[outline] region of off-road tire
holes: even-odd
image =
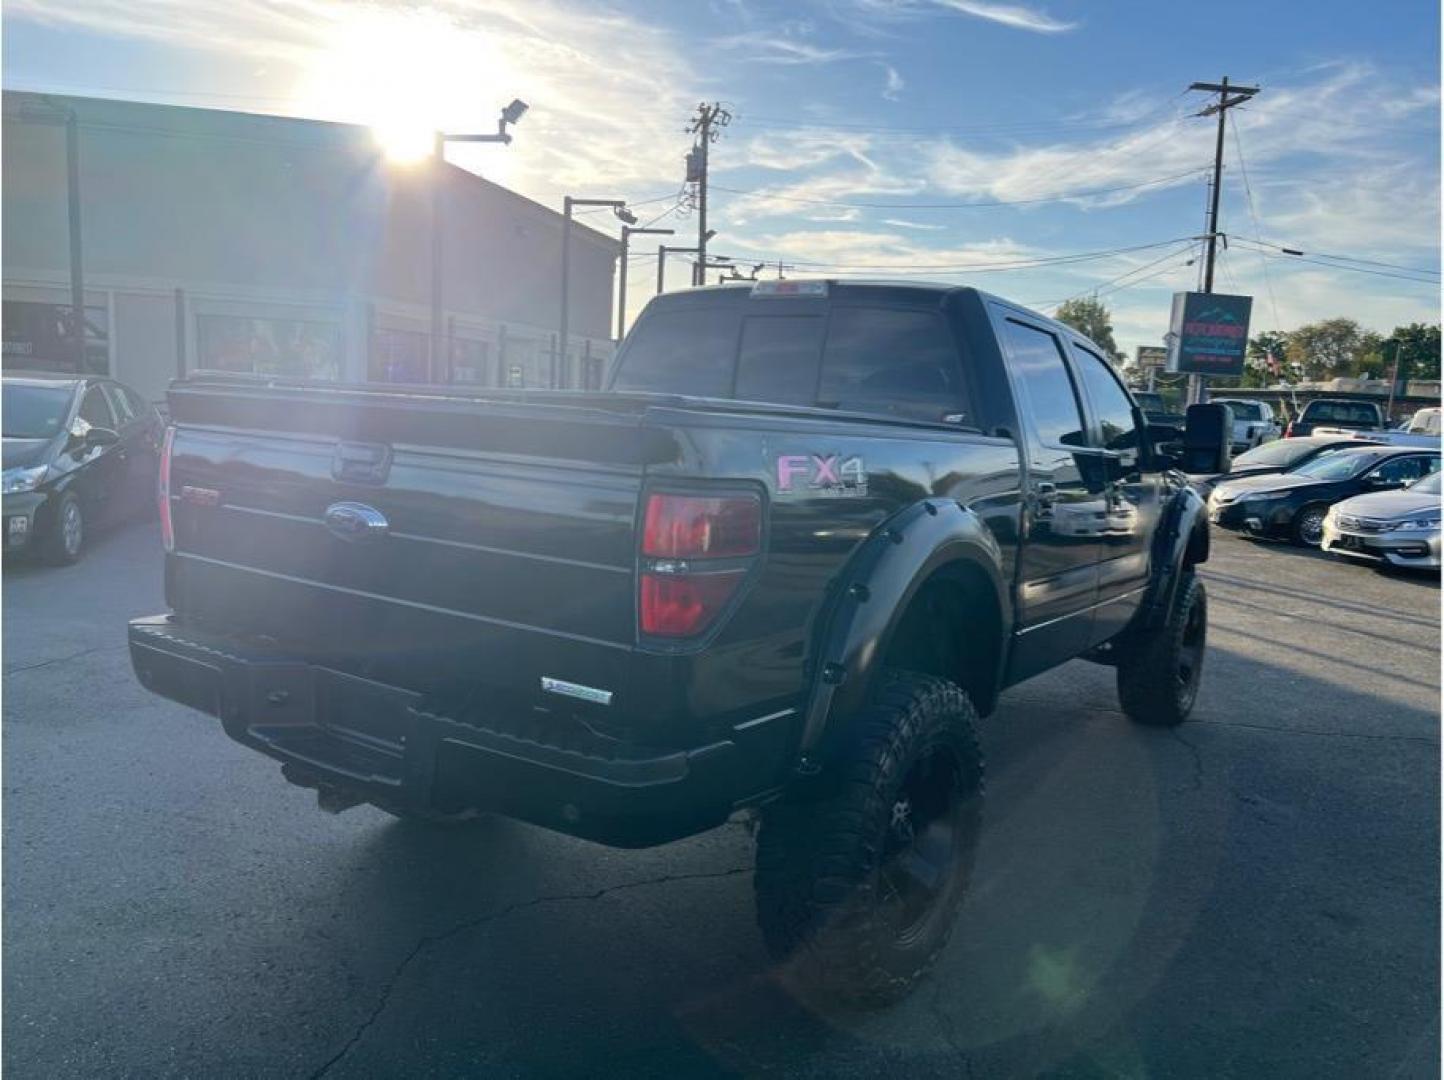
[[[1322,543],[1322,522],[1329,509],[1327,504],[1315,503],[1306,505],[1296,513],[1290,525],[1290,537],[1297,546],[1319,549]],[[1317,534],[1311,531],[1312,523],[1317,520]],[[1316,540],[1308,537],[1316,535]]]
[[[1122,709],[1131,720],[1147,726],[1172,727],[1182,723],[1193,709],[1206,652],[1207,600],[1204,584],[1189,569],[1181,579],[1167,623],[1156,630],[1140,635],[1120,652],[1116,670],[1117,689]]]
[[[73,491],[66,491],[54,504],[40,538],[40,554],[43,561],[53,566],[71,565],[78,561],[83,551],[86,538],[84,516],[79,499]],[[73,513],[74,517],[73,527],[76,531],[73,536],[67,534],[67,523]]]
[[[981,815],[983,762],[974,727],[978,715],[963,689],[948,680],[904,671],[887,671],[870,706],[829,737],[815,789],[765,808],[758,833],[755,890],[758,920],[766,945],[785,973],[808,989],[842,1001],[877,1005],[899,1000],[924,976],[946,944],[971,875]],[[908,856],[924,849],[943,856],[934,897],[913,923],[898,927],[911,914],[902,896],[911,889],[915,900],[924,895],[918,869],[937,864]],[[912,833],[911,803],[929,804],[919,812],[920,834]],[[936,843],[941,830],[949,835],[945,847]]]

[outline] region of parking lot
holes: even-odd
[[[443,836],[400,825],[368,807],[326,816],[270,762],[225,740],[216,722],[145,693],[132,678],[124,643],[125,619],[162,610],[159,541],[148,524],[104,537],[75,568],[7,567],[4,578],[4,1065],[12,1076],[738,1075],[1079,1076],[1437,1076],[1439,1035],[1439,579],[1392,576],[1311,553],[1217,534],[1205,577],[1211,600],[1210,654],[1195,716],[1177,731],[1139,730],[1118,713],[1111,670],[1077,661],[1011,691],[983,730],[989,769],[988,822],[974,888],[938,971],[912,1000],[884,1014],[845,1014],[796,999],[768,969],[751,907],[751,839],[742,821],[691,841],[640,852],[613,851],[505,821]]]

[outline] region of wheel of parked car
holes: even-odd
[[[1328,511],[1327,504],[1316,503],[1307,505],[1300,509],[1295,516],[1291,528],[1292,537],[1298,545],[1318,548],[1322,542],[1324,521]]]
[[[46,561],[53,565],[63,565],[72,564],[80,558],[85,540],[85,523],[80,501],[72,490],[63,494],[55,505],[43,543],[42,551]]]
[[[1176,726],[1187,718],[1195,702],[1205,655],[1207,627],[1207,599],[1203,584],[1192,571],[1185,571],[1166,625],[1156,632],[1139,636],[1119,653],[1116,678],[1119,697],[1124,713],[1137,723],[1153,726]]]
[[[755,887],[759,923],[770,951],[812,986],[834,997],[876,1004],[900,999],[932,965],[947,940],[970,877],[980,822],[983,764],[974,729],[976,712],[965,692],[951,681],[910,672],[890,671],[871,707],[835,735],[813,792],[765,809],[759,833]]]

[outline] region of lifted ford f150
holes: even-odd
[[[830,991],[877,1002],[902,995],[942,950],[967,883],[979,830],[983,763],[973,727],[1007,687],[1077,656],[1115,665],[1123,711],[1141,724],[1178,725],[1193,707],[1205,648],[1206,594],[1193,569],[1209,551],[1202,508],[1098,347],[1067,327],[971,288],[789,282],[672,293],[652,301],[621,348],[601,392],[322,385],[238,377],[197,377],[173,384],[160,490],[168,613],[133,621],[128,639],[136,675],[151,690],[216,716],[232,739],[279,760],[289,781],[316,789],[328,810],[368,802],[399,816],[452,824],[492,811],[616,846],[652,845],[703,831],[750,807],[760,816],[754,887],[767,946]],[[1192,472],[1223,471],[1228,433],[1221,406],[1196,406],[1186,436]]]

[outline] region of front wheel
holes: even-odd
[[[85,539],[85,522],[80,502],[74,491],[68,491],[61,495],[52,513],[47,532],[43,537],[41,553],[45,561],[52,565],[66,565],[75,563],[81,556]]]
[[[1292,536],[1295,542],[1301,546],[1317,548],[1321,546],[1324,528],[1324,522],[1328,512],[1328,506],[1321,504],[1311,504],[1301,509],[1294,518],[1291,529]]]
[[[1131,720],[1144,725],[1170,727],[1180,725],[1191,712],[1197,696],[1205,653],[1207,628],[1207,598],[1204,586],[1193,571],[1185,571],[1167,623],[1149,636],[1138,638],[1121,652],[1116,668],[1117,688],[1122,709]]]
[[[983,763],[974,728],[976,713],[964,690],[947,680],[909,672],[889,671],[873,704],[832,738],[817,792],[764,809],[759,832],[755,884],[758,920],[769,951],[813,987],[832,997],[880,1005],[903,998],[932,965],[948,939],[970,877],[980,825]]]

